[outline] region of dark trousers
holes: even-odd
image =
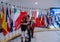
[[[29,38],[28,36],[28,42],[31,42],[31,32],[29,28],[28,30],[28,34]]]
[[[31,36],[33,39],[34,30],[35,29],[31,27],[30,29],[31,31]]]

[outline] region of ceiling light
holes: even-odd
[[[39,2],[35,2],[35,5],[39,4],[37,3]]]

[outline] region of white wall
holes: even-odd
[[[13,5],[20,6],[29,7],[33,7],[34,9],[34,7],[46,9],[46,8],[55,7],[60,7],[60,0],[7,0],[6,2],[10,3],[11,4],[15,4]],[[38,2],[38,5],[33,4],[36,2]]]
[[[60,0],[1,0],[0,2],[3,1],[6,3],[6,2],[11,4],[12,5],[20,6],[24,7],[33,8],[31,7],[36,8],[47,9],[51,7],[60,7]],[[33,3],[38,2],[38,4],[36,5]],[[43,11],[44,14],[46,14],[46,11]],[[22,10],[24,10],[23,8]],[[26,9],[25,8],[25,10],[26,10]]]

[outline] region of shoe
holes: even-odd
[[[22,40],[21,42],[23,42]]]

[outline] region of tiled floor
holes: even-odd
[[[38,32],[34,33],[34,37],[31,42],[60,42],[60,31],[44,31],[42,32]],[[17,37],[16,39],[9,41],[12,42],[21,42],[20,37]]]

